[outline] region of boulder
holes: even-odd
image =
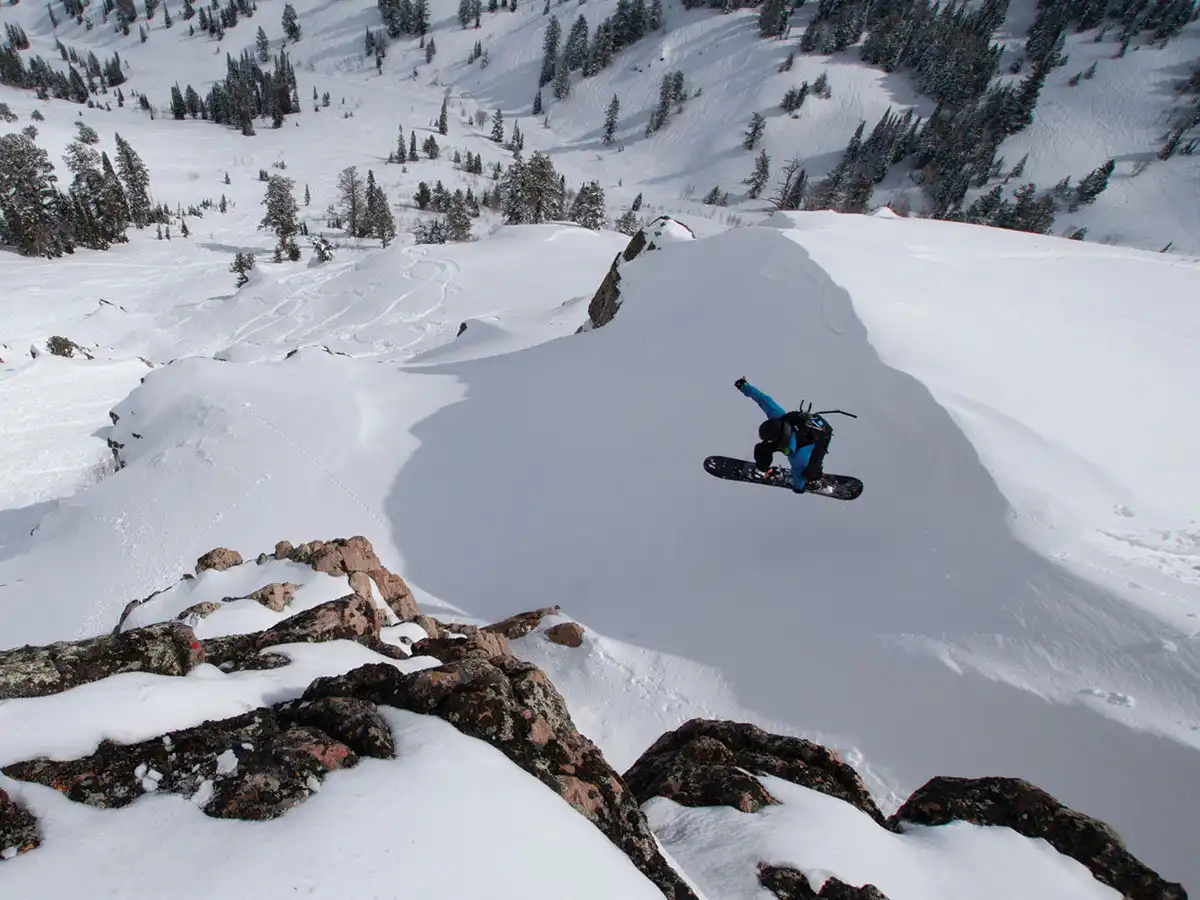
[[[207,570],[224,571],[235,566],[242,565],[244,561],[241,555],[236,551],[228,548],[218,547],[199,557],[194,570],[197,575]]]
[[[589,304],[587,321],[578,329],[579,333],[602,327],[614,318],[622,301],[619,284],[621,280],[620,270],[621,264],[630,262],[643,253],[659,249],[666,243],[678,240],[694,239],[694,233],[685,225],[669,216],[660,216],[635,233],[624,250],[615,257],[607,274]]]
[[[277,612],[282,612],[291,601],[296,591],[301,586],[290,583],[273,583],[258,589],[250,594],[249,598],[255,600],[267,608]]]
[[[754,775],[759,774],[775,776],[848,802],[882,824],[886,822],[858,773],[828,748],[800,738],[772,734],[748,723],[694,719],[660,737],[625,773],[624,779],[641,804],[658,795],[689,807],[727,805],[751,814],[776,801]]]
[[[431,656],[444,664],[461,661],[468,658],[490,659],[495,657],[512,655],[507,639],[503,634],[480,630],[469,635],[459,636],[447,631],[440,637],[421,640],[412,645],[413,656]]]
[[[40,842],[36,820],[28,811],[14,802],[4,790],[0,787],[0,862],[37,847]]]
[[[356,765],[360,755],[389,759],[395,754],[390,731],[373,705],[361,700],[340,698],[310,703],[292,701],[127,745],[104,740],[91,756],[71,761],[40,759],[9,765],[2,770],[7,776],[52,787],[74,801],[101,808],[124,807],[149,791],[185,795],[212,817],[260,820],[276,818],[309,797],[327,773]]]
[[[341,676],[318,679],[311,684],[302,699],[314,701],[331,697],[351,697],[443,718],[464,733],[492,744],[520,767],[549,787],[600,829],[671,900],[694,900],[695,895],[662,855],[636,799],[604,759],[598,748],[575,728],[562,697],[539,668],[506,655],[484,658],[482,653],[471,653],[462,660],[407,675],[386,664],[365,665]],[[429,642],[419,642],[418,651]]]
[[[832,876],[827,879],[819,892],[813,890],[810,883],[804,874],[795,869],[759,863],[758,878],[761,885],[781,900],[857,900],[887,900],[886,896],[873,885],[867,884],[860,887],[853,887]]]
[[[45,646],[26,646],[0,652],[0,700],[42,696],[61,692],[82,684],[125,672],[146,672],[163,675],[185,675],[205,660],[204,651],[190,627],[178,622],[156,624],[115,635],[106,635],[81,641],[61,642]]]
[[[584,627],[575,622],[564,622],[548,628],[545,632],[546,639],[553,643],[572,648],[581,647],[584,631]]]
[[[560,614],[560,607],[555,606],[520,613],[496,623],[485,626],[482,630],[502,634],[510,640],[515,640],[525,636],[537,628],[543,618],[547,616]]]
[[[364,573],[375,585],[384,601],[401,621],[412,621],[419,613],[415,600],[409,587],[401,577],[382,566],[369,540],[362,535],[344,539],[308,542],[291,549],[286,557],[326,574],[353,576],[357,573]],[[281,541],[276,547],[276,557],[291,545]],[[352,582],[352,588],[361,594],[363,585],[360,579],[356,585]]]
[[[1131,854],[1115,831],[1105,823],[1068,808],[1046,792],[1024,780],[1006,777],[967,778],[940,776],[932,779],[912,794],[888,821],[889,826],[898,831],[906,823],[935,826],[958,820],[984,826],[1008,827],[1027,837],[1044,839],[1059,852],[1076,860],[1089,869],[1097,880],[1113,888],[1130,900],[1185,900],[1187,893],[1180,884],[1166,881]]]

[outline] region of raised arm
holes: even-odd
[[[781,407],[769,396],[748,382],[744,379],[740,379],[735,384],[744,395],[754,400],[768,418],[777,418],[785,415],[785,410]]]

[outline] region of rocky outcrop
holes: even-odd
[[[1066,807],[1045,791],[1021,779],[1001,777],[963,778],[938,776],[932,779],[916,791],[889,820],[889,825],[898,830],[905,824],[940,825],[959,820],[979,825],[1008,827],[1027,837],[1044,839],[1059,852],[1076,860],[1089,869],[1096,879],[1118,891],[1129,900],[1182,900],[1188,896],[1180,884],[1166,881],[1131,854],[1113,829],[1107,824]]]
[[[226,671],[272,668],[287,664],[287,659],[279,654],[262,654],[263,650],[276,645],[291,643],[317,643],[334,640],[352,640],[378,650],[383,645],[379,638],[382,622],[378,608],[358,595],[349,595],[298,613],[261,632],[224,636],[203,640],[202,645],[208,662]]]
[[[813,890],[807,876],[795,869],[761,863],[758,870],[759,883],[781,900],[857,900],[887,900],[886,896],[873,885],[867,884],[860,887],[852,887],[834,877],[829,877],[822,886],[819,892]]]
[[[488,659],[504,656],[511,656],[511,650],[507,639],[503,634],[480,630],[467,635],[458,635],[444,630],[440,636],[418,641],[411,646],[414,655],[429,656],[437,659],[444,664],[461,661],[469,658]]]
[[[253,599],[272,611],[282,612],[291,601],[296,591],[301,586],[291,583],[272,583],[256,590],[249,595],[249,599]]]
[[[564,622],[550,627],[544,633],[547,640],[553,643],[572,648],[581,647],[584,633],[584,627],[575,622]]]
[[[495,656],[486,660],[480,652],[450,664],[406,675],[383,663],[364,666],[338,677],[317,679],[302,698],[313,701],[335,697],[350,697],[441,717],[464,733],[492,744],[520,767],[552,789],[601,830],[671,900],[694,900],[694,894],[664,859],[635,798],[604,759],[594,744],[576,730],[562,698],[541,669],[508,656]],[[429,642],[418,642],[418,650]]]
[[[502,634],[510,640],[515,640],[527,635],[537,628],[545,617],[560,614],[560,607],[556,606],[548,607],[520,613],[493,624],[484,626],[482,630]]]
[[[390,758],[394,754],[390,731],[373,706],[360,700],[306,704],[293,702],[178,731],[135,744],[102,743],[94,755],[71,761],[39,759],[7,766],[2,771],[9,777],[52,787],[74,801],[101,808],[124,807],[146,793],[163,792],[186,796],[212,817],[260,820],[276,818],[315,793],[326,773],[356,765],[360,756]]]
[[[206,660],[203,649],[190,627],[178,622],[157,624],[116,635],[107,635],[80,641],[60,642],[46,646],[26,646],[0,652],[0,699],[37,697],[64,691],[82,684],[125,672],[145,672],[163,675],[184,675]]]
[[[621,265],[632,261],[644,252],[649,252],[659,249],[666,241],[693,238],[691,229],[669,216],[660,216],[635,233],[624,250],[615,257],[607,274],[589,304],[587,321],[576,333],[593,330],[609,323],[615,316],[621,304],[620,271]]]
[[[28,811],[14,802],[4,790],[0,787],[0,861],[7,860],[38,846],[40,842],[36,820]]]
[[[361,572],[373,582],[383,600],[401,621],[410,621],[420,614],[410,588],[402,578],[383,567],[368,539],[360,535],[351,538],[309,542],[293,548],[286,542],[280,542],[275,549],[276,559],[285,558],[310,566],[317,571],[332,575],[344,575],[352,577]],[[370,587],[360,579],[355,588],[357,593],[363,593]]]
[[[800,738],[772,734],[747,723],[694,719],[660,737],[627,771],[623,778],[642,804],[654,796],[666,797],[682,805],[692,807],[726,805],[750,814],[777,802],[756,778],[756,774],[775,776],[843,800],[865,812],[882,825],[886,822],[858,773],[828,748]]]
[[[224,571],[235,566],[243,565],[244,561],[240,553],[228,548],[220,547],[212,550],[199,557],[195,566],[195,571],[197,575],[207,570]]]

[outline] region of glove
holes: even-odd
[[[739,391],[742,390],[747,383],[746,377],[739,377],[734,384]]]

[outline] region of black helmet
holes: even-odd
[[[767,471],[771,465],[773,454],[773,448],[768,442],[764,441],[755,445],[754,450],[754,459],[756,468],[761,471]]]
[[[791,433],[790,427],[783,417],[765,419],[759,426],[758,433],[761,440],[775,449],[784,450],[788,444]]]

